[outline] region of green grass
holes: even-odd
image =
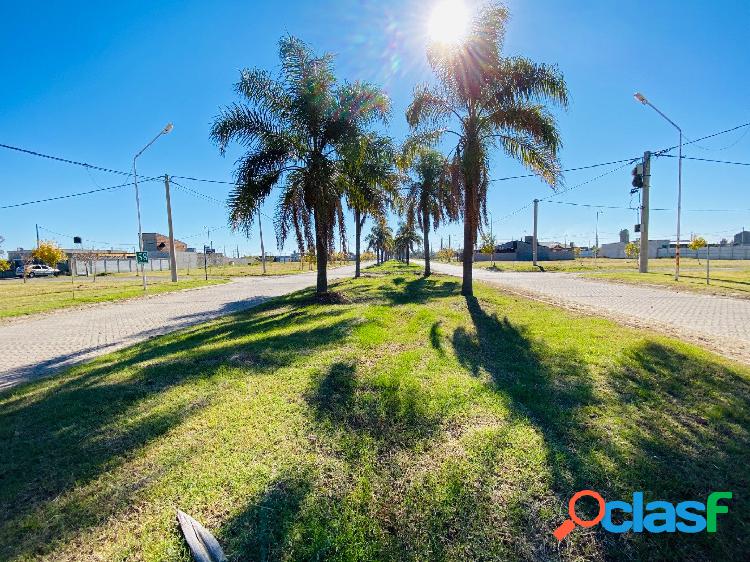
[[[685,269],[681,267],[680,280],[675,282],[673,270],[668,272],[656,270],[652,270],[645,274],[634,272],[598,273],[586,274],[590,278],[634,284],[647,284],[663,286],[668,288],[710,294],[725,295],[744,298],[750,298],[750,268],[743,270],[721,268],[721,263],[711,262],[717,266],[710,271],[710,284],[706,284],[706,277],[705,270]]]
[[[267,262],[265,274],[259,261],[249,264],[246,260],[239,259],[235,265],[224,265],[208,266],[208,278],[222,278],[258,276],[290,275],[313,272],[317,269],[315,264],[292,262],[285,263],[279,262]],[[178,276],[182,279],[189,279],[204,278],[205,272],[202,266],[195,268],[178,270]],[[162,277],[169,278],[170,274],[169,269],[151,272],[147,268],[146,272],[149,277]],[[338,262],[329,264],[329,269],[333,269],[347,265],[353,265],[354,262],[345,263]],[[131,276],[133,273],[122,273],[117,276]]]
[[[706,286],[706,261],[689,258],[681,260],[681,273],[679,282],[674,281],[674,259],[649,259],[649,274],[640,274],[637,270],[637,263],[633,260],[599,258],[595,261],[591,257],[566,261],[539,261],[545,272],[576,272],[585,274],[588,278],[635,284],[657,285],[678,290],[684,290],[701,293],[750,298],[750,260],[712,260],[710,273],[711,283]],[[506,262],[496,261],[494,269],[491,262],[475,262],[474,267],[484,269],[493,269],[500,272],[536,272],[541,271],[529,262]]]
[[[0,282],[0,318],[20,316],[91,303],[112,301],[143,296],[143,290],[140,278],[125,280],[106,277],[98,277],[94,283],[91,278],[76,278],[74,282],[61,280],[56,281],[37,279],[31,279],[24,283],[12,281]],[[207,281],[200,279],[184,279],[172,284],[169,278],[156,280],[149,279],[147,293],[150,295],[223,283],[227,280],[211,279]]]
[[[579,258],[574,260],[542,261],[537,262],[547,271],[576,272],[638,272],[638,263],[634,259],[584,258]],[[720,272],[730,272],[737,276],[750,281],[750,260],[711,260],[711,268],[718,276]],[[541,271],[534,267],[530,261],[510,261],[506,262],[495,260],[495,269],[502,271],[517,271],[522,272]],[[692,258],[681,258],[681,270],[692,275],[701,276],[705,279],[705,260],[698,261]],[[674,259],[661,258],[649,260],[649,269],[654,272],[667,273],[674,272]],[[484,261],[474,263],[474,267],[486,269],[492,268],[492,262]]]
[[[144,343],[0,395],[0,559],[189,560],[174,519],[178,507],[198,518],[216,535],[231,560],[741,560],[750,548],[750,371],[693,346],[506,294],[476,283],[476,299],[461,298],[457,279],[436,275],[422,280],[416,268],[388,264],[368,270],[363,278],[334,284],[347,304],[317,305],[306,291],[270,301],[260,307]],[[625,499],[643,489],[648,499],[704,500],[710,491],[734,491],[729,514],[720,516],[716,535],[610,535],[598,528],[578,529],[560,546],[550,532],[566,518],[568,497],[584,487],[597,490],[607,499]]]

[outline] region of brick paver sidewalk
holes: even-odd
[[[0,324],[0,390],[35,377],[50,374],[62,368],[147,339],[253,306],[270,297],[289,293],[315,284],[315,271],[297,275],[238,278],[226,284],[191,290],[172,292],[141,299],[133,299],[76,309],[59,310],[52,313],[20,318]],[[351,276],[354,270],[353,265],[329,270],[329,280]]]
[[[714,351],[746,361],[750,360],[750,300],[701,294],[685,291],[678,292],[673,290],[649,286],[639,286],[586,279],[577,274],[563,273],[546,273],[496,272],[474,269],[474,279],[489,283],[539,295],[547,300],[563,305],[573,305],[609,316],[664,330],[671,335],[682,336],[709,344]],[[433,271],[462,276],[461,266],[434,262],[431,264]]]

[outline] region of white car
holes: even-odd
[[[26,276],[30,278],[46,276],[56,276],[60,274],[60,269],[52,268],[46,265],[33,264],[26,266]],[[16,276],[20,278],[24,277],[24,268],[19,266],[16,270]]]

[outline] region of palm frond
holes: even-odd
[[[503,135],[499,137],[502,146],[506,154],[519,161],[538,175],[547,183],[554,188],[558,187],[562,179],[560,165],[556,153],[548,144],[538,142],[531,135],[521,133]]]
[[[406,111],[406,119],[411,128],[426,127],[436,129],[447,120],[451,112],[451,102],[442,95],[435,89],[423,85],[416,88],[413,94],[413,99]]]

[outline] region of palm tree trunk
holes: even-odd
[[[467,189],[466,217],[464,223],[464,238],[463,261],[463,277],[461,294],[465,296],[473,296],[473,271],[472,269],[473,247],[472,220],[468,214],[470,211],[470,203],[468,202],[469,190]]]
[[[315,228],[316,234],[317,280],[316,291],[318,295],[327,293],[328,288],[327,279],[327,255],[328,247],[325,234],[326,230],[325,225],[321,223],[323,220],[320,213],[316,209],[314,212]]]
[[[465,196],[464,231],[463,266],[463,277],[461,294],[465,296],[473,296],[473,253],[475,238],[479,221],[478,187],[480,179],[481,165],[476,156],[480,154],[479,141],[470,133],[468,145],[463,152],[463,159],[464,173],[466,177]]]
[[[356,207],[354,211],[355,227],[355,273],[354,278],[360,278],[360,242],[361,232],[360,211]]]
[[[428,237],[429,231],[429,213],[423,205],[422,219],[423,231],[423,235],[424,257],[425,261],[424,276],[426,277],[431,275],[430,267],[430,250]]]

